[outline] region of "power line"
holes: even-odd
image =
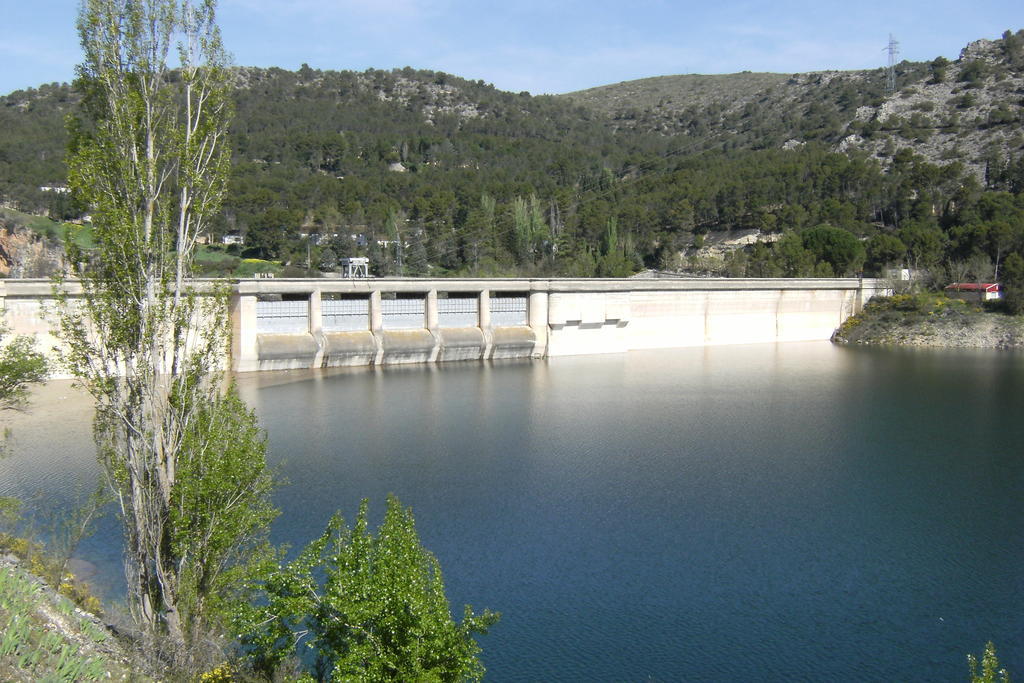
[[[884,48],[888,53],[887,79],[886,88],[887,92],[892,93],[896,91],[896,76],[895,69],[897,62],[897,57],[899,54],[899,44],[890,32],[888,46]]]

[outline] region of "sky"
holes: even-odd
[[[487,0],[219,0],[219,23],[235,65],[297,69],[303,62],[320,69],[416,68],[443,71],[515,92],[560,93],[645,77],[689,73],[730,73],[746,70],[788,73],[885,66],[890,33],[899,42],[900,58],[918,61],[943,56],[954,60],[966,43],[981,38],[998,38],[1004,30],[1024,28],[1024,7],[1019,0],[848,0],[778,0],[765,2],[642,0],[512,0],[500,3]],[[79,0],[0,0],[0,94],[47,83],[71,81],[80,52],[74,26]]]

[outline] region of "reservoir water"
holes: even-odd
[[[244,375],[239,386],[269,432],[272,458],[288,481],[275,498],[283,513],[273,527],[274,540],[300,547],[317,535],[336,508],[351,520],[363,496],[378,520],[389,491],[414,509],[421,538],[439,558],[456,615],[464,603],[500,610],[504,618],[481,642],[490,681],[854,680],[907,681],[967,680],[966,656],[992,639],[1011,674],[1024,677],[1024,357],[1013,353],[856,349],[815,343],[686,349],[508,364],[467,364]],[[95,480],[86,403],[61,382],[42,388],[30,413],[7,420],[14,429],[13,456],[0,462],[0,493],[44,491],[47,501],[65,501]],[[110,595],[119,590],[117,523],[108,517],[80,550],[81,564]]]

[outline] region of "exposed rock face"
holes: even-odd
[[[998,44],[995,40],[980,39],[970,43],[961,50],[960,57],[961,60],[966,60],[982,58],[998,59]]]
[[[377,70],[369,70],[363,73],[345,72],[349,87],[356,93],[369,95],[381,102],[392,102],[409,109],[419,108],[426,122],[433,125],[437,117],[443,115],[453,115],[462,120],[471,119],[493,115],[483,104],[474,100],[458,83],[462,79],[451,79],[445,74],[437,73],[431,82],[423,79],[420,73],[408,68],[400,72],[388,72]],[[257,89],[262,82],[271,77],[273,70],[254,67],[236,67],[234,71],[235,81],[238,88]],[[307,72],[299,70],[299,88],[324,89],[324,77],[311,69]]]
[[[1006,65],[996,41],[978,40],[962,49],[960,59],[948,65],[945,78],[923,80],[890,96],[878,106],[862,106],[856,110],[855,120],[860,122],[879,121],[884,129],[899,130],[895,135],[880,135],[870,139],[845,140],[837,147],[841,152],[858,147],[885,161],[897,150],[908,148],[936,163],[960,161],[973,170],[979,180],[984,181],[989,161],[997,155],[1012,156],[1020,149],[1022,142],[1022,114],[1020,93],[1024,92],[1024,73]],[[981,76],[969,81],[965,73],[976,64],[984,64]]]
[[[0,275],[9,278],[46,278],[62,270],[64,266],[63,250],[60,245],[23,228],[0,226]]]

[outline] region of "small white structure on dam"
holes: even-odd
[[[231,297],[232,349],[224,364],[239,372],[339,366],[542,357],[707,345],[826,340],[845,319],[860,310],[873,295],[887,292],[885,280],[859,279],[423,279],[402,278],[282,279],[243,279],[233,285]],[[10,333],[36,336],[40,349],[50,351],[60,342],[52,335],[53,291],[47,280],[0,280],[0,301]],[[72,299],[79,291],[73,282],[67,288]]]

